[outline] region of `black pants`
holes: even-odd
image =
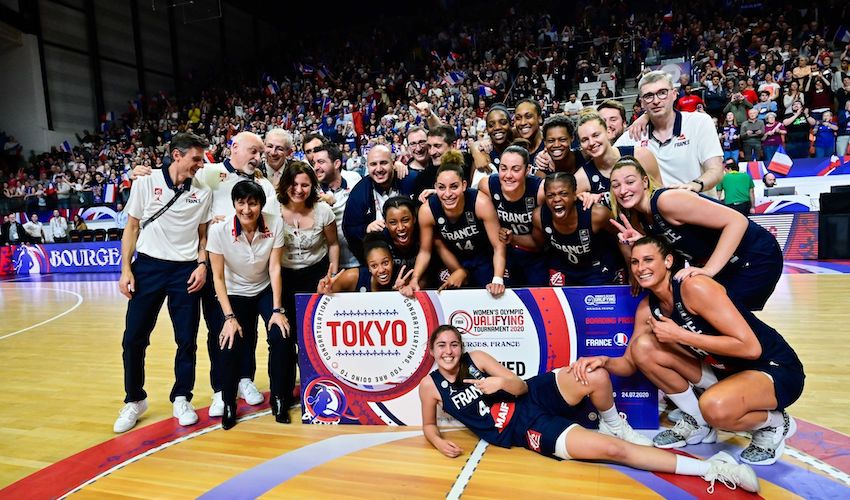
[[[146,350],[160,310],[164,301],[168,297],[168,311],[172,322],[177,349],[174,368],[175,380],[170,396],[172,403],[176,396],[184,396],[191,401],[195,378],[196,342],[200,311],[198,295],[187,293],[187,281],[197,266],[196,262],[178,262],[166,261],[140,254],[132,266],[135,283],[135,292],[129,302],[126,317],[126,324],[122,342],[124,371],[125,402],[145,400],[147,395],[143,388],[145,380],[144,362]]]
[[[292,391],[295,385],[297,362],[297,338],[300,328],[296,319],[296,307],[295,294],[300,293],[315,293],[320,280],[328,274],[329,260],[326,255],[322,260],[315,264],[302,269],[296,269],[282,268],[283,296],[283,304],[290,327],[290,336],[285,339],[283,352],[284,368],[284,375],[281,386],[281,394],[288,402],[292,397]]]
[[[750,216],[751,204],[748,200],[747,202],[738,203],[732,204],[728,204],[727,206],[740,213],[746,217]]]
[[[230,304],[238,322],[242,329],[243,336],[236,335],[231,349],[220,349],[217,356],[222,383],[222,398],[225,403],[235,404],[238,387],[238,383],[245,371],[243,366],[246,362],[255,367],[255,354],[258,337],[258,316],[267,325],[273,311],[273,293],[270,285],[257,296],[249,297],[229,295]],[[267,333],[267,339],[269,351],[268,370],[272,395],[282,396],[279,385],[285,377],[285,368],[284,351],[286,340],[278,326],[274,325]]]

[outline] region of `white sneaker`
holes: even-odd
[[[668,412],[667,418],[670,422],[675,424],[681,420],[683,412],[680,408],[676,408]]]
[[[759,492],[760,488],[759,479],[751,467],[745,464],[738,464],[732,456],[722,450],[707,460],[710,466],[709,470],[703,478],[710,483],[707,492],[713,495],[715,487],[715,482],[719,481],[732,491],[739,486],[744,490],[755,493]]]
[[[599,423],[599,433],[619,438],[634,444],[644,446],[652,446],[653,442],[652,440],[636,431],[628,424],[626,415],[624,413],[620,413],[620,422],[619,427],[616,428],[608,425],[604,420],[600,418]]]
[[[141,401],[126,403],[124,407],[120,410],[119,415],[114,424],[113,431],[117,433],[123,433],[135,426],[139,417],[147,410],[148,406],[146,400],[141,400]]]
[[[173,416],[178,419],[179,424],[182,426],[188,426],[197,423],[198,417],[191,403],[183,396],[177,396],[173,404]]]
[[[222,397],[222,393],[223,392],[219,391],[214,393],[212,397],[212,402],[209,407],[208,414],[211,417],[221,417],[224,412],[224,405]]]
[[[754,465],[772,465],[781,457],[784,452],[785,444],[786,440],[795,434],[797,428],[795,420],[783,411],[784,423],[783,427],[766,427],[752,431],[752,439],[750,444],[741,454],[741,460],[746,463]]]
[[[238,397],[243,398],[249,405],[258,405],[264,402],[264,398],[263,394],[259,392],[254,383],[248,378],[242,378],[239,383],[238,388]]]
[[[691,414],[683,412],[682,418],[672,429],[668,429],[659,433],[653,438],[653,442],[656,447],[665,449],[682,447],[690,444],[709,443],[714,443],[716,440],[716,432],[712,427],[705,425],[699,425]]]

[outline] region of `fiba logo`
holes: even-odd
[[[615,345],[620,347],[624,347],[628,345],[629,339],[626,334],[622,332],[618,332],[613,336],[613,341]]]
[[[459,310],[452,313],[449,318],[449,324],[456,328],[461,334],[473,334],[473,320],[470,314],[463,310]]]
[[[304,391],[304,400],[305,412],[301,420],[311,423],[317,423],[334,424],[339,423],[347,407],[347,398],[343,389],[332,380],[322,378],[311,381]]]
[[[597,294],[595,295],[586,295],[584,301],[586,305],[591,306],[612,305],[616,305],[616,294]]]
[[[42,245],[18,245],[13,255],[13,266],[16,274],[45,274],[50,272],[50,264],[49,259]]]

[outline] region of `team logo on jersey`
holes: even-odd
[[[526,197],[525,199],[526,203],[526,209],[529,210],[535,208],[536,201],[534,198],[530,197]]]
[[[550,286],[556,287],[560,287],[564,286],[565,280],[564,274],[559,271],[550,270]]]
[[[529,448],[530,449],[536,452],[541,453],[541,440],[542,436],[541,433],[532,429],[527,429],[527,440]]]
[[[227,172],[220,172],[219,175],[219,182],[225,182],[226,178],[227,178],[228,174]]]
[[[192,192],[186,200],[186,203],[191,204],[198,204],[202,201],[198,199],[196,192]]]
[[[343,389],[331,379],[318,378],[310,382],[304,390],[304,404],[305,412],[302,417],[302,421],[313,423],[317,423],[334,424],[339,422],[347,407],[347,398]]]
[[[466,218],[468,223],[470,224],[474,224],[475,221],[473,212],[466,212]]]
[[[153,190],[155,201],[160,201],[163,192],[162,188],[156,186]]]

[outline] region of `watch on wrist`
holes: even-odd
[[[281,307],[279,308],[275,308],[273,309],[273,313],[276,313],[285,314],[285,308]]]
[[[207,266],[205,267],[209,268],[209,264],[207,260],[202,260],[204,261],[199,261],[196,263],[200,266],[201,265]]]
[[[704,191],[705,187],[704,183],[702,180],[698,179],[695,179],[690,182],[700,185],[699,186],[700,188],[698,192],[700,192]]]

